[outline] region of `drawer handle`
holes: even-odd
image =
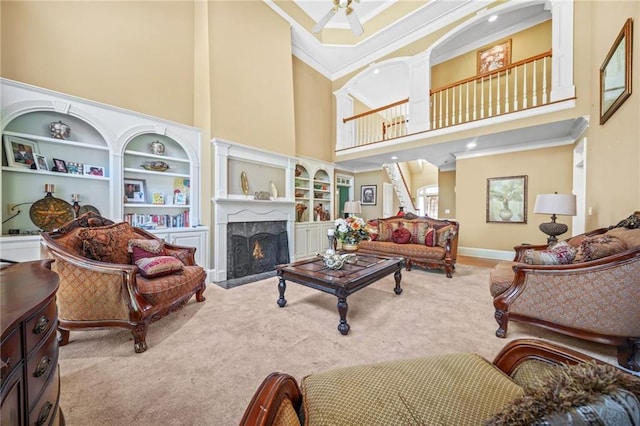
[[[44,425],[46,421],[53,406],[48,400],[45,405],[42,408],[39,414],[36,424],[38,426],[40,426]]]
[[[35,370],[34,375],[35,377],[39,377],[43,375],[47,370],[50,364],[51,360],[51,359],[45,356],[41,360],[37,366]]]
[[[34,328],[33,332],[37,335],[42,333],[47,330],[48,325],[49,321],[45,316],[42,316],[37,322]]]

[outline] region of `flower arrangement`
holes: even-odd
[[[297,216],[297,220],[299,223],[302,219],[302,215],[307,208],[307,206],[306,205],[302,203],[297,203],[299,204],[296,204],[295,208]]]
[[[335,221],[336,228],[335,233],[336,238],[340,241],[347,244],[356,244],[363,240],[369,239],[370,234],[365,222],[362,218],[356,216],[352,216],[345,219],[341,218]]]

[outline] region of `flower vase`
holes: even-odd
[[[358,250],[358,246],[357,243],[349,243],[343,242],[342,247],[343,250],[345,251],[349,251],[351,252],[356,251]]]

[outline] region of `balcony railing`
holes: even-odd
[[[541,106],[549,103],[549,84],[551,80],[551,50],[512,64],[499,70],[472,77],[431,91],[430,96],[430,130],[434,130]],[[404,99],[394,103],[346,118],[341,119],[348,130],[344,133],[350,140],[338,141],[339,149],[366,145],[404,136],[411,133],[409,111],[409,99]]]

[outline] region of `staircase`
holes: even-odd
[[[399,200],[400,206],[404,207],[405,213],[409,212],[417,214],[416,208],[412,199],[401,170],[397,163],[387,164],[389,163],[383,165],[396,194]]]

